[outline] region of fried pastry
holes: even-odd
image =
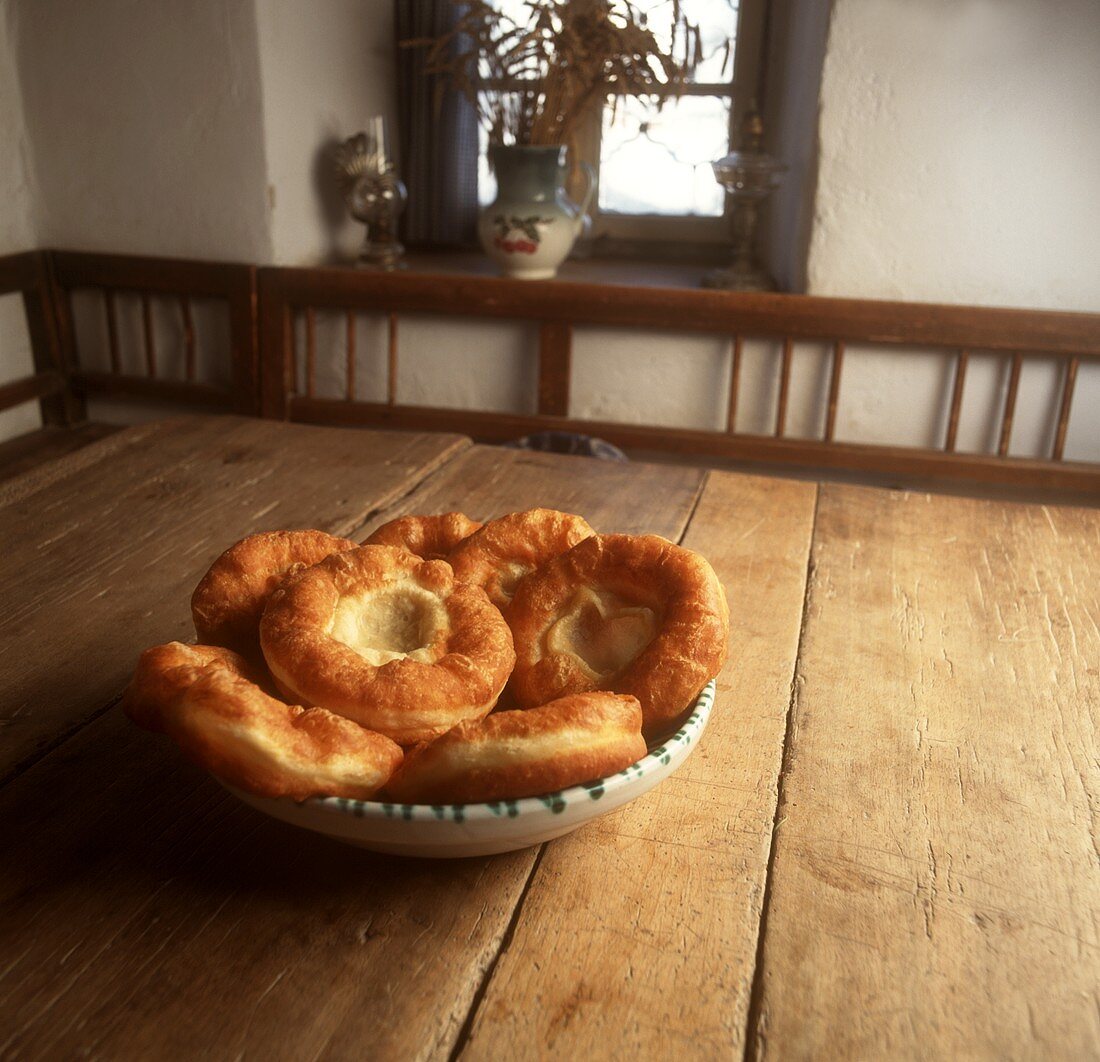
[[[194,762],[231,784],[263,797],[290,797],[299,801],[321,794],[365,800],[376,792],[400,763],[403,753],[393,741],[323,709],[288,705],[266,694],[250,679],[244,659],[223,648],[173,642],[144,651],[123,701],[124,710],[140,726],[169,735]]]
[[[261,532],[251,535],[237,542],[218,557],[196,587],[191,600],[192,617],[200,643],[227,647],[252,660],[261,660],[258,636],[259,623],[268,598],[284,579],[336,552],[357,548],[354,542],[315,530]]]
[[[704,557],[657,536],[604,535],[588,538],[521,582],[507,612],[516,647],[517,661],[510,688],[520,706],[534,706],[565,695],[600,689],[633,695],[640,701],[646,733],[657,733],[687,709],[701,689],[721,669],[726,656],[729,627],[728,609],[721,583]]]
[[[600,692],[569,696],[530,710],[496,712],[479,722],[463,722],[434,741],[411,750],[384,790],[388,799],[411,804],[467,803],[537,796],[618,772],[646,755],[646,745],[641,733],[642,713],[635,697]]]
[[[380,526],[365,540],[364,544],[388,545],[402,547],[425,560],[445,559],[461,542],[480,529],[482,525],[470,519],[460,512],[451,512],[443,514],[428,516],[405,516],[390,521]]]
[[[296,576],[273,594],[260,625],[264,657],[281,691],[291,700],[326,708],[406,745],[430,739],[462,721],[484,717],[494,706],[516,659],[508,625],[480,588],[458,583],[447,562],[425,561],[396,546],[369,545],[332,555]]]
[[[488,523],[460,545],[448,558],[457,579],[483,588],[497,608],[504,608],[510,601],[520,580],[546,563],[595,533],[582,517],[554,510],[538,508],[506,515]]]

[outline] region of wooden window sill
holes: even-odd
[[[702,257],[686,261],[630,258],[594,257],[582,259],[570,259],[563,264],[554,280],[598,286],[606,285],[685,289],[700,289],[703,275],[715,267],[715,262]],[[496,265],[483,253],[472,251],[440,251],[436,252],[414,252],[406,256],[404,272],[410,273],[497,277],[501,275]],[[352,268],[352,263],[339,263]]]

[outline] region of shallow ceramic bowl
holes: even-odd
[[[264,798],[227,786],[242,801],[275,818],[326,835],[340,841],[379,852],[418,857],[452,858],[492,854],[525,848],[562,835],[646,793],[680,766],[691,752],[707,724],[714,701],[716,685],[713,680],[703,689],[685,722],[642,759],[611,777],[578,785],[544,796],[499,802],[450,805],[413,805],[319,797],[299,803],[287,798]]]

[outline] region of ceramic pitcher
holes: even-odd
[[[580,205],[574,203],[565,195],[566,151],[565,146],[535,146],[491,145],[490,156],[498,182],[497,199],[482,211],[479,221],[479,235],[482,246],[507,276],[524,279],[544,279],[552,277],[568,255],[581,231],[595,188],[594,174],[590,166],[582,164],[588,188]]]

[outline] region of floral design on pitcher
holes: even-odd
[[[534,254],[538,250],[542,237],[541,228],[552,224],[555,219],[540,217],[536,215],[521,217],[514,215],[507,216],[500,214],[493,217],[493,221],[496,231],[493,242],[496,247],[508,253]],[[517,239],[511,235],[516,232],[521,233],[522,237]]]

